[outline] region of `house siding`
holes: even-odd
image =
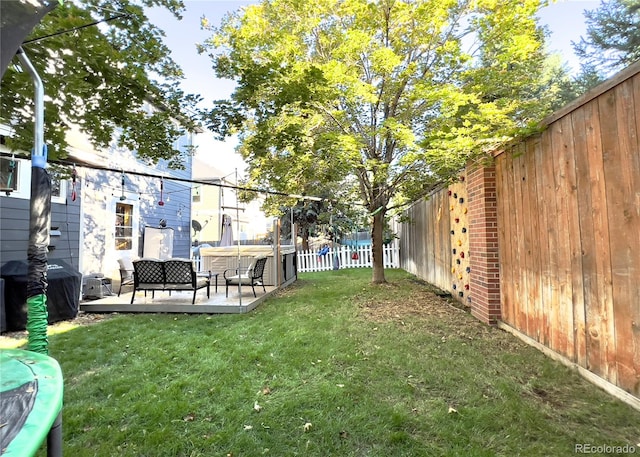
[[[147,204],[141,206],[140,215],[144,226],[158,227],[160,220],[166,220],[166,226],[174,229],[173,257],[190,258],[191,246],[190,232],[191,194],[191,185],[186,183],[173,181],[165,178],[163,196],[164,206],[158,205],[160,194],[160,184],[158,178],[150,182],[147,178],[149,198]],[[160,164],[157,171],[164,174],[183,179],[190,179],[191,164],[187,163],[186,170],[171,170],[164,164]],[[144,234],[141,230],[139,243],[140,249],[139,255],[143,255],[142,250]]]
[[[124,149],[113,147],[109,152],[105,167],[112,169],[120,167],[124,170],[124,188],[122,184],[122,173],[87,168],[82,170],[83,220],[81,271],[85,274],[99,273],[112,278],[118,278],[118,260],[122,258],[135,258],[143,256],[144,238],[145,227],[159,227],[161,219],[166,221],[166,226],[174,230],[172,257],[190,258],[191,244],[190,235],[191,187],[190,183],[173,181],[172,178],[191,179],[191,157],[186,158],[184,170],[171,170],[164,161],[154,165],[150,165],[136,159],[135,155]],[[133,207],[133,226],[134,240],[132,249],[124,251],[116,250],[115,237],[115,208],[119,202]],[[164,176],[163,180],[158,177],[141,176],[135,173]],[[165,205],[159,205],[162,184],[162,200]],[[189,140],[185,139],[181,144],[189,144]]]
[[[30,200],[8,196],[0,196],[0,264],[15,260],[26,260],[29,241]],[[58,227],[62,235],[51,237],[50,245],[53,249],[48,252],[48,259],[61,259],[78,268],[79,260],[80,210],[80,198],[73,202],[68,194],[66,204],[52,203],[51,222],[51,227]]]
[[[118,146],[117,136],[113,138],[112,146],[104,150],[96,150],[79,130],[73,128],[69,133],[69,161],[76,161],[77,176],[75,189],[77,197],[75,201],[71,200],[71,184],[63,185],[64,198],[54,198],[51,210],[51,227],[56,227],[60,234],[51,236],[49,259],[64,259],[85,275],[100,274],[115,279],[119,278],[118,259],[124,257],[142,257],[144,228],[148,226],[157,227],[163,218],[174,231],[172,256],[189,258],[191,253],[191,183],[172,181],[171,177],[191,180],[192,158],[187,153],[183,170],[170,169],[166,161],[150,164],[138,158],[136,153]],[[0,195],[0,265],[12,260],[26,260],[29,240],[29,201],[30,161],[19,158],[18,174],[20,189],[9,196]],[[133,231],[116,226],[118,202],[129,205],[133,210],[128,220]],[[125,251],[117,250],[116,235],[121,243],[124,231],[128,232],[123,236],[133,235],[132,249]],[[191,148],[193,133],[187,133],[176,141],[175,147],[183,150]],[[159,205],[161,178],[142,176],[137,173],[153,176],[164,176],[163,205]],[[0,144],[0,151],[6,154],[11,153]],[[122,186],[122,173],[114,170],[123,170],[125,182]]]

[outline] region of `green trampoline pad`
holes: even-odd
[[[2,457],[19,456],[31,456],[35,454],[43,442],[62,408],[63,398],[63,379],[60,367],[56,360],[48,356],[30,351],[10,349],[1,349],[0,354],[0,415],[2,422],[0,429],[0,442],[2,446],[0,453]]]

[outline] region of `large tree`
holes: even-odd
[[[640,59],[640,0],[603,0],[597,9],[584,11],[585,20],[587,27],[586,36],[581,37],[580,41],[573,44],[576,54],[589,71],[597,69],[605,73],[619,70]]]
[[[50,145],[49,156],[65,157],[67,145],[66,135],[72,126],[78,127],[96,147],[107,147],[117,137],[119,144],[137,152],[139,157],[155,162],[160,159],[168,159],[171,166],[181,167],[181,152],[174,148],[175,140],[194,125],[189,112],[198,97],[185,95],[178,86],[183,71],[171,60],[169,49],[162,42],[164,32],[148,22],[144,7],[157,6],[166,8],[179,18],[184,6],[181,0],[80,0],[62,2],[42,20],[22,46],[42,79],[45,91],[45,142]],[[11,149],[30,151],[33,146],[33,85],[27,72],[20,71],[19,64],[7,70],[2,80],[0,121],[11,126],[16,133],[5,140]],[[156,108],[152,111],[148,110],[149,103]],[[178,118],[183,125],[175,124]]]
[[[604,0],[597,9],[583,11],[587,27],[586,34],[576,42],[572,42],[575,53],[580,61],[580,69],[575,75],[571,75],[569,69],[557,68],[556,78],[559,95],[556,107],[560,107],[582,95],[605,80],[611,73],[622,69],[640,58],[640,0]]]
[[[373,283],[385,282],[382,254],[385,215],[398,203],[398,196],[411,200],[427,193],[434,182],[450,178],[470,157],[491,150],[540,119],[550,106],[540,92],[544,54],[541,47],[545,35],[534,19],[540,0],[267,0],[228,16],[201,50],[211,55],[217,76],[237,80],[237,87],[230,100],[219,101],[208,114],[209,127],[223,136],[239,133],[241,151],[250,168],[253,183],[301,194],[310,177],[337,170],[351,177],[372,220]]]

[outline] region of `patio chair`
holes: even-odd
[[[121,292],[123,286],[134,285],[134,280],[133,276],[134,268],[131,259],[125,258],[121,259],[118,259],[120,276],[120,284],[117,296],[120,296]]]
[[[229,285],[251,285],[253,291],[254,297],[257,297],[255,289],[255,285],[259,284],[263,286],[263,289],[266,294],[266,289],[264,285],[263,277],[267,259],[267,257],[262,256],[254,258],[254,260],[244,273],[241,273],[237,270],[230,269],[223,272],[223,275],[225,279],[226,291],[226,298],[228,295]]]

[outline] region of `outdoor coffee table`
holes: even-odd
[[[218,279],[219,273],[217,273],[210,271],[202,271],[197,273],[198,278],[199,277],[207,277],[211,281],[212,278],[215,278],[215,293],[217,293],[218,289]]]

